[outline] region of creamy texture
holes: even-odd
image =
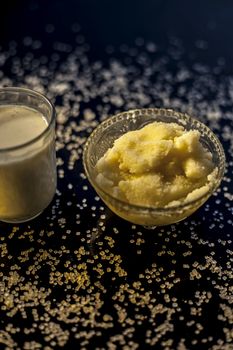
[[[40,213],[49,203],[53,197],[56,187],[56,170],[54,140],[54,135],[52,130],[45,138],[41,138],[33,143],[15,150],[3,150],[10,147],[18,146],[34,139],[42,133],[46,129],[48,125],[44,116],[37,110],[22,106],[15,106],[5,105],[0,107],[0,220],[12,222],[18,222],[26,220]]]
[[[196,130],[187,131],[181,126],[175,123],[154,122],[138,130],[128,132],[115,141],[113,146],[96,164],[96,182],[109,193],[122,200],[136,205],[160,207],[172,206],[178,204],[189,201],[198,197],[208,191],[211,184],[214,180],[214,167],[211,154],[208,150],[204,148],[200,142],[200,133]]]
[[[45,130],[47,126],[47,122],[42,113],[31,108],[23,106],[16,106],[4,105],[0,107],[0,149],[20,145],[29,141],[41,134]]]

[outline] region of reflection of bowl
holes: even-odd
[[[189,216],[201,206],[210,197],[220,184],[224,173],[225,165],[225,157],[223,149],[218,139],[210,129],[202,123],[194,119],[187,115],[168,109],[155,109],[139,109],[121,113],[106,120],[99,125],[93,132],[88,139],[84,147],[83,160],[85,171],[88,179],[98,194],[111,210],[121,217],[133,223],[148,226],[161,225],[165,225],[177,222],[184,219]],[[120,200],[109,193],[96,182],[95,166],[97,162],[106,152],[109,148],[113,146],[114,141],[126,132],[142,128],[147,124],[155,121],[160,121],[168,123],[174,122],[182,126],[187,130],[197,130],[201,133],[200,141],[211,153],[213,158],[213,162],[217,169],[215,180],[210,185],[209,190],[194,200],[170,207],[149,207],[136,205]]]

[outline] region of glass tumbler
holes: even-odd
[[[30,89],[11,87],[11,88],[0,88],[0,128],[6,132],[6,140],[13,140],[18,137],[15,125],[11,124],[11,120],[18,123],[18,132],[24,135],[23,128],[28,128],[27,133],[29,139],[24,140],[19,143],[11,142],[5,147],[0,139],[0,220],[11,223],[18,223],[27,221],[32,219],[39,215],[49,204],[53,199],[56,189],[57,176],[56,171],[55,138],[55,119],[56,115],[54,106],[46,97],[41,94]],[[42,118],[44,123],[43,129],[38,134],[37,125],[39,121],[38,116]],[[8,115],[3,111],[8,110]],[[16,119],[18,115],[21,119]]]

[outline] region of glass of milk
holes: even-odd
[[[52,103],[44,96],[37,92],[28,89],[12,87],[0,89],[0,220],[11,223],[18,223],[27,221],[32,219],[39,215],[49,204],[53,198],[56,188],[56,167],[55,144],[55,109]]]

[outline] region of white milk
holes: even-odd
[[[42,134],[48,126],[47,120],[39,111],[25,106],[17,105],[0,105],[0,220],[12,222],[19,222],[28,220],[36,216],[45,209],[52,199],[54,195],[56,187],[56,166],[54,140],[54,132],[52,129],[45,135],[36,139],[35,138]],[[29,141],[34,141],[27,145],[23,145]],[[20,146],[20,147],[12,149],[10,148]]]

